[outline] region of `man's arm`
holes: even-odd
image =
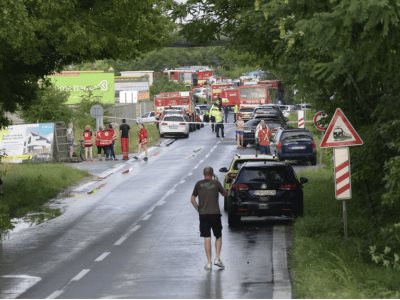
[[[198,211],[199,207],[198,206],[198,202],[197,204],[196,198],[193,194],[191,197],[191,202],[194,208]]]

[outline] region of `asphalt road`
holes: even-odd
[[[227,222],[227,215],[223,213],[223,234],[222,259],[226,267],[223,271],[215,266],[210,272],[203,269],[206,262],[203,246],[203,240],[199,237],[198,216],[190,203],[190,196],[195,182],[203,177],[202,170],[207,165],[213,166],[221,181],[224,175],[216,170],[227,165],[236,151],[233,127],[228,126],[225,140],[217,139],[208,126],[192,133],[189,139],[180,139],[168,146],[152,148],[149,161],[108,162],[82,163],[76,167],[89,169],[97,178],[72,189],[68,197],[54,201],[53,205],[63,209],[62,216],[39,225],[14,232],[0,246],[0,298],[255,298],[291,298],[291,293],[286,260],[286,253],[290,243],[290,222],[279,220],[245,220],[239,229],[229,229]],[[242,153],[254,152],[254,149],[238,150]]]

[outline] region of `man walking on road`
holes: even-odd
[[[213,264],[221,268],[225,268],[220,258],[222,243],[222,232],[221,213],[218,200],[220,195],[225,196],[226,192],[219,181],[214,179],[213,167],[205,167],[203,171],[204,179],[197,182],[195,185],[191,198],[191,202],[194,207],[199,213],[200,229],[200,236],[204,238],[204,246],[207,259],[207,263],[204,269],[208,270],[212,270],[211,232],[211,228],[216,239],[215,244],[216,258]],[[199,201],[197,203],[195,198],[198,197]]]
[[[129,151],[129,143],[130,131],[130,127],[127,123],[126,125],[126,119],[122,119],[122,123],[120,126],[121,147],[121,149],[123,157],[122,159],[124,160],[128,160],[129,159],[128,155]]]

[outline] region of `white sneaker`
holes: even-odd
[[[225,268],[225,267],[221,260],[216,259],[214,262],[214,266],[215,265],[223,269]]]
[[[206,270],[211,270],[212,268],[212,267],[211,263],[209,263],[205,265],[204,268]]]

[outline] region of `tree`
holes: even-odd
[[[72,115],[72,111],[70,107],[66,103],[67,99],[68,101],[69,94],[51,86],[39,90],[37,97],[30,104],[30,105],[22,109],[20,113],[20,117],[26,121],[31,123],[42,122],[55,122],[62,121],[67,124],[71,119]]]
[[[111,0],[107,1],[97,0],[84,0],[80,1],[70,0],[61,1],[45,0],[5,0],[0,3],[0,83],[0,110],[13,112],[20,105],[25,106],[32,102],[38,90],[38,80],[42,79],[56,71],[60,71],[64,66],[81,62],[109,58],[113,59],[122,58],[129,59],[138,57],[144,53],[161,46],[169,42],[169,35],[174,26],[169,17],[168,12],[172,1],[156,0],[130,1]]]

